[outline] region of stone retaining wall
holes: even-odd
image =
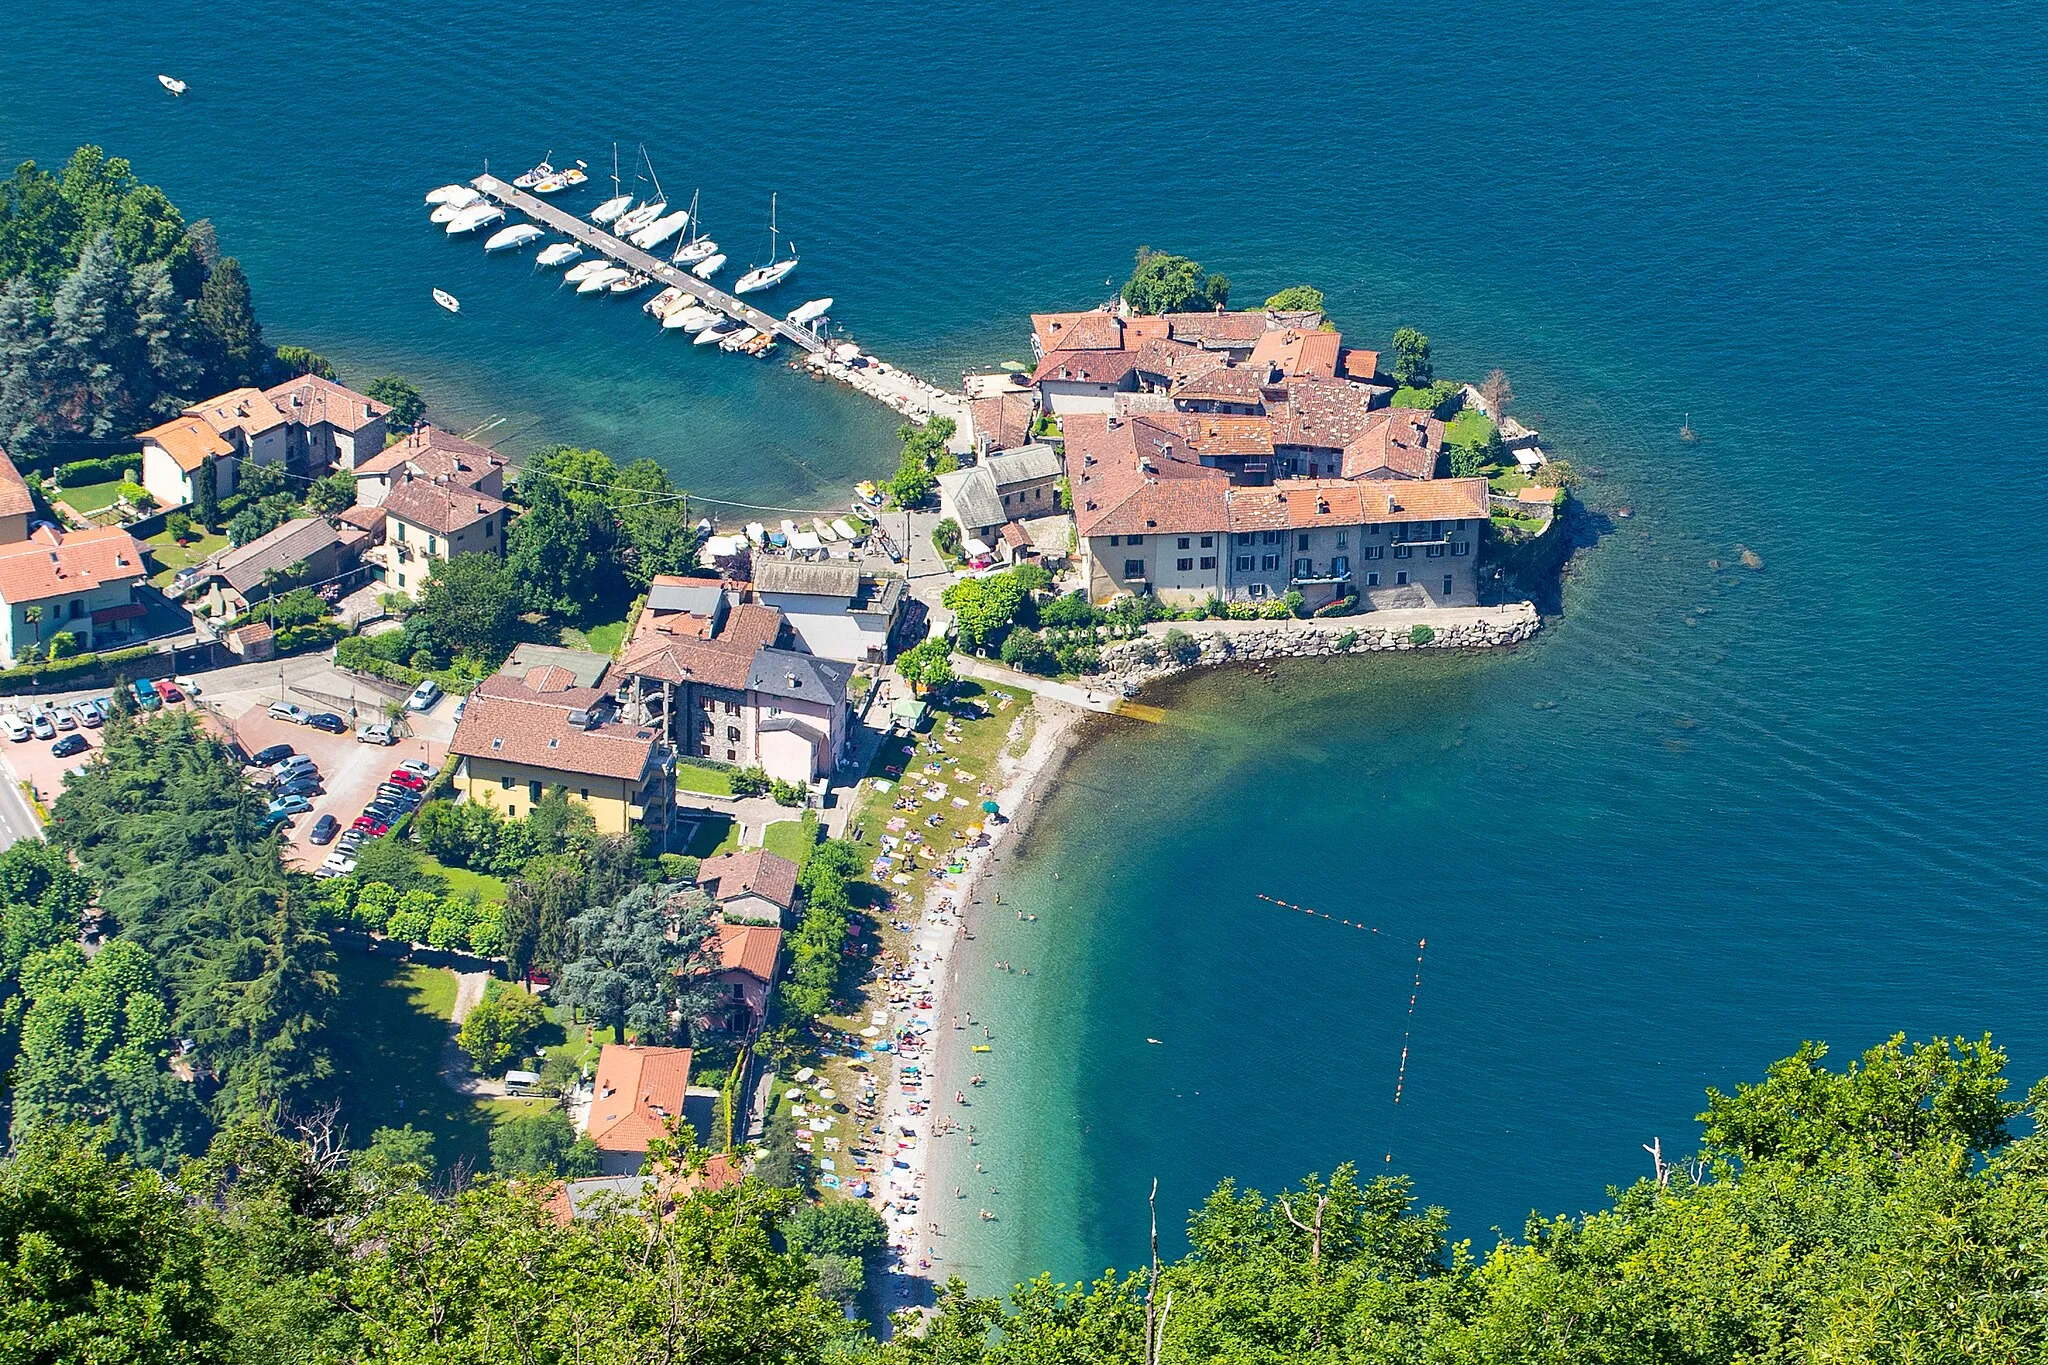
[[[1505,607],[1384,612],[1308,621],[1186,622],[1151,627],[1149,634],[1101,650],[1102,672],[1089,680],[1090,686],[1136,687],[1189,668],[1213,664],[1252,663],[1281,659],[1432,649],[1491,649],[1519,643],[1535,636],[1542,622],[1533,604],[1522,602]],[[1161,639],[1169,628],[1185,631],[1199,648],[1199,655],[1186,663],[1168,657]],[[1418,645],[1410,638],[1417,624],[1429,625],[1433,633],[1427,644]]]

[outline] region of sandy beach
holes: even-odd
[[[870,1196],[890,1224],[893,1270],[881,1288],[882,1308],[891,1312],[929,1302],[929,1286],[945,1277],[944,1237],[964,1219],[980,1218],[982,1211],[954,1197],[937,1151],[965,1150],[973,1143],[971,1075],[962,1061],[972,1042],[952,1045],[969,1034],[974,999],[956,973],[963,932],[973,933],[980,912],[974,897],[993,859],[1029,823],[1034,796],[1064,760],[1086,711],[1041,697],[1034,701],[1035,726],[1023,754],[1003,757],[996,801],[1004,818],[988,825],[986,842],[968,852],[961,875],[933,883],[923,897],[906,978],[889,982],[893,999],[886,1011],[878,1005],[869,1018],[893,1035],[909,1029],[917,1042],[898,1059],[880,1101],[876,1123],[882,1128],[877,1175]]]

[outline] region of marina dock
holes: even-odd
[[[707,306],[760,331],[785,339],[814,355],[825,351],[827,343],[812,332],[774,317],[705,282],[689,272],[627,242],[582,219],[487,173],[469,182],[481,194],[543,226],[564,234],[605,257],[692,295]]]

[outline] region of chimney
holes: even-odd
[[[1394,514],[1398,509],[1395,495],[1390,492],[1387,496],[1386,501],[1388,514]]]

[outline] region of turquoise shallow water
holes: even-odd
[[[449,243],[422,223],[419,193],[457,175],[645,141],[672,195],[700,185],[713,230],[749,260],[770,189],[805,259],[790,301],[825,294],[869,346],[938,378],[1021,354],[1028,309],[1089,303],[1141,242],[1188,251],[1236,279],[1245,298],[1308,278],[1361,339],[1410,321],[1435,335],[1440,369],[1474,376],[1499,363],[1558,448],[1601,473],[1585,495],[1612,527],[1567,583],[1564,616],[1538,643],[1500,659],[1406,659],[1199,678],[1169,693],[1169,725],[1115,727],[1081,755],[1007,878],[1040,922],[992,921],[978,949],[1034,968],[986,983],[1001,1046],[980,1104],[1002,1220],[949,1241],[950,1261],[986,1288],[1040,1265],[1068,1277],[1139,1259],[1146,1182],[1178,1209],[1227,1172],[1267,1186],[1346,1158],[1409,1171],[1467,1234],[1590,1203],[1645,1168],[1643,1140],[1686,1141],[1702,1086],[1746,1079],[1811,1035],[1853,1049],[1894,1031],[1996,1031],[2024,1078],[2047,1072],[2038,638],[2032,626],[2045,487],[2029,435],[2047,374],[2044,14],[2032,6],[1516,4],[1415,13],[1361,5],[1250,9],[1200,0],[1176,12],[963,3],[846,7],[216,6],[43,5],[0,51],[0,156],[56,160],[87,138],[131,157],[246,262],[271,336],[314,344],[359,379],[391,367],[416,377],[451,424],[498,417],[509,450],[559,438],[662,459],[700,495],[813,505],[890,462],[890,414],[842,390],[664,343],[631,306],[558,297],[524,265]],[[1403,1104],[1389,1105],[1414,961],[1393,939],[1429,939]],[[1271,908],[1259,891],[1387,928],[1380,941]],[[153,86],[157,70],[193,83],[177,104]],[[427,302],[435,284],[464,298],[460,319]],[[1713,570],[1749,545],[1765,568]]]

